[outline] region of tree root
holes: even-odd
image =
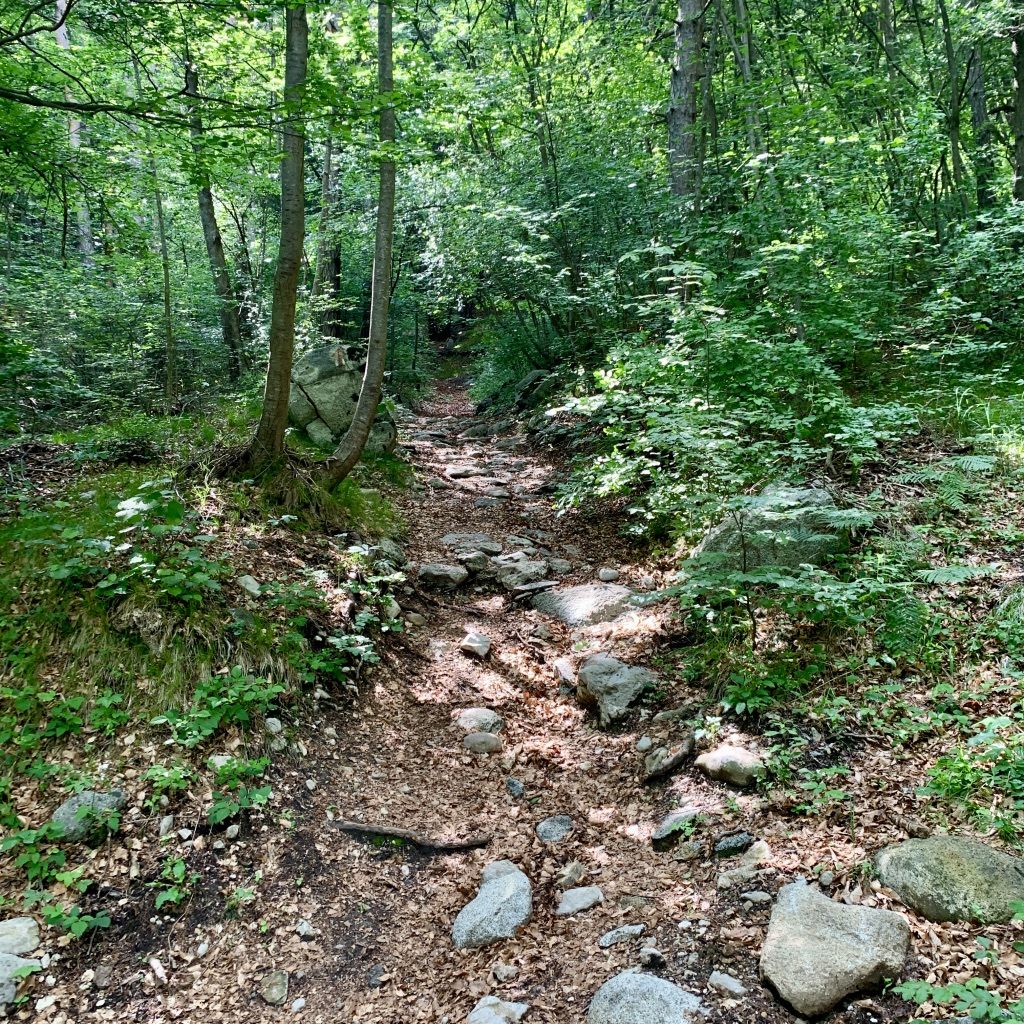
[[[490,834],[480,834],[463,839],[435,838],[411,830],[383,825],[378,825],[336,820],[329,823],[334,827],[351,834],[373,837],[381,837],[399,840],[415,846],[423,850],[437,853],[463,851],[482,847],[488,845],[492,838]]]

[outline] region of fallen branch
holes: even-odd
[[[433,838],[411,830],[381,825],[366,824],[357,822],[336,820],[331,823],[334,827],[351,834],[369,836],[376,836],[402,840],[424,850],[439,852],[449,852],[473,849],[488,845],[492,838],[490,834],[480,834],[463,839]]]

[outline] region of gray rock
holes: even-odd
[[[472,655],[476,657],[483,658],[489,653],[491,646],[491,640],[485,635],[471,630],[464,638],[460,645],[460,650],[465,653]]]
[[[747,993],[747,989],[740,980],[730,974],[716,970],[711,973],[708,980],[708,987],[724,995],[736,998],[741,997]]]
[[[94,969],[92,983],[95,988],[99,990],[103,990],[109,987],[113,980],[113,969],[110,965],[104,964],[100,964]],[[197,952],[200,956],[205,955],[206,950],[202,948],[204,944],[201,944]]]
[[[311,941],[317,937],[318,933],[308,920],[302,918],[296,926],[294,930],[301,940],[306,941]]]
[[[648,736],[643,736],[636,742],[636,748],[637,752],[646,753],[652,750],[653,744],[652,738]]]
[[[902,972],[910,943],[909,925],[902,915],[888,911],[836,903],[816,889],[801,882],[782,887],[773,908],[760,959],[761,973],[783,1000],[801,1015],[816,1016],[827,1012],[847,995],[867,989]]]
[[[501,716],[491,709],[480,707],[475,707],[461,711],[456,720],[457,724],[465,733],[500,733],[505,725]]]
[[[260,583],[251,575],[246,574],[237,578],[236,582],[239,587],[247,593],[254,597],[259,597],[262,591]]]
[[[459,551],[456,555],[460,563],[472,572],[481,573],[486,572],[490,567],[490,559],[488,555],[480,551],[475,550],[473,551]]]
[[[289,975],[287,971],[281,970],[274,970],[265,975],[260,983],[259,992],[265,1002],[271,1005],[282,1005],[287,1001],[289,985]]]
[[[587,1016],[587,1024],[697,1024],[707,1015],[706,1009],[696,996],[661,978],[635,971],[625,971],[605,982],[592,999]]]
[[[743,507],[727,514],[722,521],[709,532],[693,552],[693,556],[715,556],[714,565],[747,571],[763,567],[796,568],[804,564],[819,565],[844,547],[845,540],[841,533],[824,522],[827,514],[837,509],[830,493],[821,488],[776,487],[767,488]]]
[[[598,579],[602,582],[608,583],[616,581],[619,577],[619,573],[616,569],[608,567],[604,567],[598,570]]]
[[[283,724],[280,719],[273,717],[269,717],[264,720],[265,731],[269,734],[278,736],[283,730]]]
[[[586,872],[586,868],[584,864],[577,860],[573,860],[562,866],[555,875],[555,883],[560,889],[565,890],[573,888],[584,876]]]
[[[424,583],[436,586],[451,588],[457,587],[467,580],[470,572],[463,566],[440,563],[428,563],[421,566],[418,572],[418,578]]]
[[[125,794],[117,789],[104,793],[86,790],[69,798],[54,811],[51,821],[61,829],[61,837],[64,841],[75,842],[87,839],[95,835],[103,829],[102,821],[109,813],[120,810],[125,804],[126,800]]]
[[[519,799],[525,795],[525,786],[520,780],[513,777],[508,777],[505,782],[506,791],[514,798]]]
[[[519,974],[519,967],[502,961],[497,961],[492,965],[491,972],[496,981],[503,984],[515,979]]]
[[[0,953],[0,1010],[14,1001],[21,979],[17,972],[30,967],[40,968],[40,961],[32,959],[27,959],[8,953]]]
[[[573,820],[567,815],[557,815],[542,820],[536,827],[536,834],[543,842],[550,843],[560,842],[569,836],[573,829]]]
[[[589,909],[603,902],[604,898],[602,890],[597,886],[586,886],[567,890],[563,893],[558,906],[555,912],[557,916],[571,916]]]
[[[39,925],[32,917],[23,916],[0,921],[0,953],[17,955],[31,952],[39,946],[40,938]]]
[[[361,384],[362,366],[348,358],[345,346],[338,344],[313,349],[297,360],[293,366],[289,402],[289,419],[304,430],[313,442],[322,447],[332,447],[352,423]],[[397,441],[397,427],[389,412],[379,412],[375,420],[367,447],[370,452],[392,451]]]
[[[557,678],[560,682],[569,686],[574,686],[577,680],[577,674],[575,666],[572,660],[568,658],[559,658],[552,664]]]
[[[719,874],[716,885],[720,889],[727,889],[753,880],[759,874],[759,866],[765,862],[772,854],[767,843],[762,840],[758,840],[744,853],[734,860],[730,860],[730,867]]]
[[[481,508],[493,508],[502,505],[506,499],[491,497],[480,497],[474,500],[474,507]]]
[[[552,640],[553,634],[549,626],[545,623],[537,623],[531,630],[531,636],[541,640]]]
[[[367,986],[372,989],[379,989],[386,983],[388,973],[386,966],[382,964],[376,964],[367,971]]]
[[[605,653],[597,653],[584,660],[578,671],[578,695],[582,702],[597,705],[599,724],[603,726],[613,723],[626,715],[630,706],[642,693],[644,689],[654,683],[657,677],[647,669],[627,665]]]
[[[645,759],[642,780],[645,784],[666,777],[676,772],[692,755],[694,748],[694,737],[692,733],[688,733],[680,742],[671,747],[660,747],[650,753]]]
[[[896,893],[902,901],[933,922],[966,921],[989,924],[1009,921],[1013,915],[1011,903],[1024,900],[1024,860],[1005,854],[975,840],[938,834],[929,838],[908,840],[885,848],[876,855],[875,864],[880,881]]]
[[[744,831],[723,836],[716,841],[713,848],[714,852],[718,857],[725,858],[737,856],[746,852],[752,847],[756,840],[754,836],[747,832]]]
[[[407,564],[408,559],[404,550],[397,542],[389,538],[383,538],[377,542],[374,548],[374,563],[385,563],[393,567],[399,568]]]
[[[631,591],[623,586],[612,584],[590,584],[551,590],[533,598],[533,607],[542,613],[550,615],[572,626],[588,626],[613,620],[630,608]]]
[[[427,620],[422,614],[412,611],[405,612],[406,621],[411,625],[415,627],[421,627],[426,625]]]
[[[713,750],[700,755],[695,762],[695,766],[713,779],[741,788],[747,788],[754,785],[766,775],[766,766],[758,755],[744,748],[728,744],[721,744]]]
[[[772,902],[772,897],[770,893],[760,890],[755,890],[742,893],[740,898],[753,904],[766,904]]]
[[[547,562],[512,556],[499,556],[491,560],[491,565],[495,576],[507,590],[513,590],[531,584],[544,582],[547,575]]]
[[[605,949],[640,937],[647,927],[643,924],[621,926],[606,932],[598,941],[598,947]]]
[[[652,834],[652,841],[656,843],[662,842],[674,836],[677,837],[685,830],[687,825],[695,820],[700,815],[700,810],[692,806],[687,806],[680,809],[674,810],[664,817]]]
[[[520,1020],[529,1008],[529,1004],[503,1001],[493,996],[484,996],[476,1005],[467,1018],[466,1024],[514,1024]]]
[[[563,576],[569,574],[572,570],[572,564],[567,560],[559,558],[549,558],[548,565],[550,570],[554,575]]]
[[[661,970],[665,968],[667,964],[664,954],[654,946],[644,946],[639,950],[638,957],[640,964],[653,970]]]
[[[464,736],[463,747],[470,752],[486,754],[500,753],[503,748],[502,740],[497,736],[489,732],[474,732]]]
[[[304,997],[297,997],[292,1003],[290,1008],[293,1013],[299,1013],[305,1008],[306,1000]]]
[[[466,532],[456,532],[443,535],[441,542],[444,546],[456,551],[478,551],[490,556],[499,555],[503,549],[502,544],[496,541],[489,534]]]
[[[704,851],[704,844],[698,840],[690,840],[678,846],[672,858],[679,862],[686,862],[694,860],[702,855]]]
[[[453,942],[457,948],[478,948],[513,936],[517,930],[529,920],[532,912],[532,886],[528,877],[511,861],[503,860],[488,864],[483,871],[478,895],[456,917],[452,931]]]
[[[175,819],[174,815],[166,815],[161,818],[158,828],[158,834],[160,838],[167,836],[174,828]]]
[[[453,465],[445,468],[445,473],[449,478],[457,480],[460,479],[467,479],[473,477],[482,475],[482,470],[478,467],[466,465]]]

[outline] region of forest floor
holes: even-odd
[[[406,588],[397,592],[404,612],[421,614],[426,622],[394,637],[357,697],[323,693],[284,719],[288,748],[272,755],[273,803],[245,817],[235,839],[179,813],[174,833],[158,842],[159,812],[142,807],[144,750],[159,744],[141,727],[119,741],[137,768],[128,772],[129,826],[90,852],[91,876],[110,875],[99,896],[117,904],[112,927],[79,940],[43,941],[54,955],[14,1016],[20,1020],[246,1022],[285,1019],[383,1024],[411,1021],[461,1023],[484,994],[528,1003],[533,1024],[582,1024],[590,998],[605,980],[638,962],[640,946],[655,946],[665,959],[659,973],[705,1000],[713,1022],[797,1022],[758,979],[758,958],[772,904],[743,900],[746,890],[773,892],[800,875],[847,903],[904,910],[862,870],[879,847],[921,833],[922,798],[915,793],[936,753],[932,738],[900,747],[878,732],[819,731],[809,755],[819,767],[843,762],[847,800],[822,800],[815,813],[794,813],[792,799],[729,789],[686,766],[665,781],[642,785],[641,737],[668,744],[681,735],[693,709],[708,702],[700,687],[672,681],[619,727],[601,731],[562,677],[594,651],[652,667],[681,635],[670,604],[655,604],[597,626],[573,630],[517,602],[498,585],[473,581],[451,591],[422,586],[411,570]],[[650,561],[622,535],[606,508],[556,515],[547,486],[564,468],[555,454],[527,441],[514,425],[484,437],[464,391],[444,384],[403,429],[404,451],[422,485],[393,496],[407,530],[406,551],[413,564],[452,561],[441,539],[449,532],[481,532],[514,550],[521,537],[572,565],[563,583],[591,583],[604,566],[637,592],[666,584],[673,565]],[[512,939],[472,952],[453,948],[451,922],[478,889],[482,867],[501,858],[515,862],[533,881],[533,919]],[[974,941],[981,934],[1008,948],[1016,926],[935,925],[908,913],[914,937],[908,975],[956,978],[973,969]],[[137,894],[170,848],[197,874],[187,900],[152,916]],[[770,850],[754,878],[732,888],[718,887],[720,873],[732,865],[711,855],[712,841],[739,828],[764,841]],[[339,819],[445,838],[490,834],[486,848],[440,853],[344,833]],[[469,754],[454,718],[472,706],[491,708],[504,718],[501,753]],[[650,834],[667,812],[685,805],[701,807],[688,860],[676,849],[655,850]],[[835,1017],[860,1024],[909,1019],[913,1009],[897,997],[876,992],[844,1003]],[[577,885],[600,885],[604,902],[574,917],[556,917],[560,872],[574,861],[583,867]],[[268,1005],[259,993],[262,980],[275,969],[289,973],[288,995],[281,1006]],[[559,843],[542,843],[535,826],[553,814],[572,817],[572,832]],[[771,741],[712,718],[714,737],[767,750]],[[624,924],[644,924],[643,940],[599,949],[599,936]],[[714,970],[729,972],[746,986],[747,995],[733,1000],[707,988]],[[489,636],[491,652],[482,660],[459,650],[467,630]],[[1023,972],[1011,955],[999,980],[1010,991],[1020,989]],[[477,505],[486,487],[508,487],[511,498]],[[234,888],[250,892],[226,913],[222,894]],[[521,797],[509,790],[510,778],[523,784]],[[654,714],[682,708],[680,718]]]

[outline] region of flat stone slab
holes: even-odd
[[[885,848],[874,859],[880,881],[896,893],[904,903],[933,922],[964,921],[983,923],[1007,922],[1013,917],[1012,903],[1024,900],[1024,861],[996,850],[976,840],[951,836],[934,836],[929,838],[908,840]]]
[[[801,1015],[812,1017],[826,1013],[846,996],[873,987],[884,979],[900,976],[911,944],[909,925],[903,915],[889,911],[840,904],[823,895],[818,889],[801,882],[782,887],[773,908],[760,960],[761,974],[785,1002]]]
[[[632,591],[622,585],[597,583],[552,590],[534,597],[533,607],[539,611],[557,618],[571,626],[586,626],[611,621],[629,610]]]
[[[482,947],[513,936],[518,929],[530,919],[532,912],[532,886],[528,877],[511,861],[504,860],[491,863],[484,868],[481,878],[481,885],[476,897],[460,911],[453,924],[452,937],[456,948],[470,949]]]
[[[647,928],[644,924],[623,925],[605,933],[598,941],[599,948],[605,949],[641,937]]]
[[[558,906],[555,912],[557,916],[572,916],[592,908],[604,901],[603,891],[597,886],[586,886],[567,890],[562,895]]]
[[[418,572],[418,577],[422,582],[432,585],[449,588],[456,588],[469,578],[469,572],[464,566],[441,563],[428,563],[421,566]]]
[[[0,922],[0,953],[19,955],[31,952],[38,948],[40,941],[40,931],[38,923],[32,917],[22,916]]]
[[[622,972],[603,984],[593,997],[587,1014],[587,1024],[696,1024],[703,1021],[708,1012],[698,997],[657,976],[633,970]]]
[[[478,551],[488,555],[499,555],[503,549],[502,544],[493,539],[489,534],[468,532],[453,532],[442,536],[441,543],[451,550]]]

